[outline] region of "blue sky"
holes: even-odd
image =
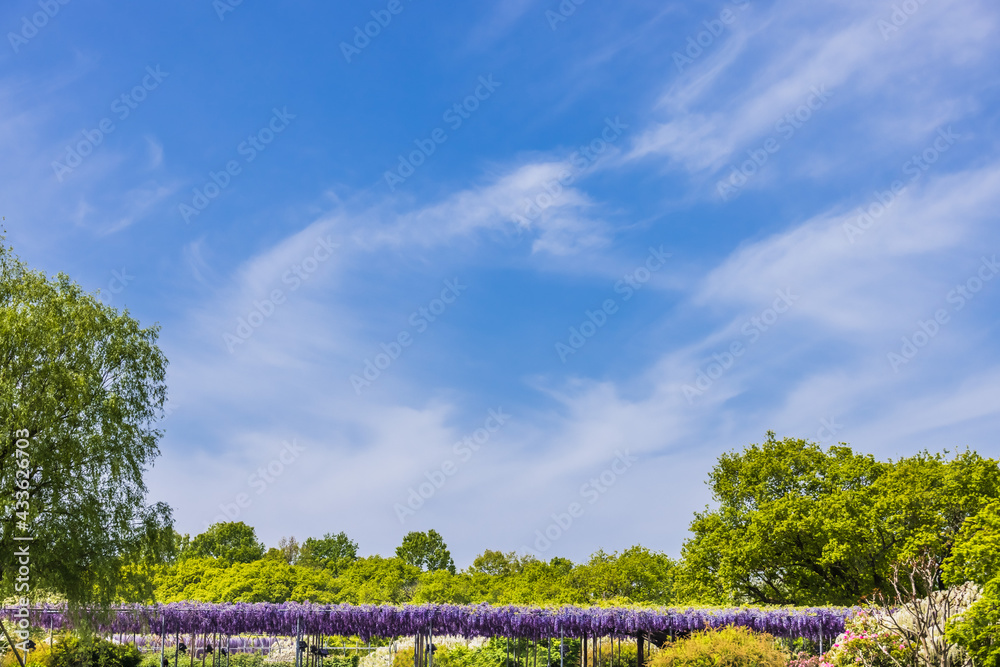
[[[266,543],[345,530],[368,553],[389,554],[409,530],[438,529],[462,567],[487,547],[580,559],[639,543],[678,556],[692,513],[711,501],[704,482],[716,456],[775,432],[891,457],[964,446],[998,455],[1000,376],[998,337],[1000,210],[1000,7],[984,0],[626,3],[537,0],[436,4],[402,0],[356,3],[191,1],[166,5],[17,0],[0,10],[5,43],[0,50],[0,199],[9,241],[26,261],[49,273],[63,271],[147,324],[159,323],[169,369],[170,402],[160,458],[148,478],[152,498],[174,506],[178,529],[196,534],[225,511],[255,526]]]

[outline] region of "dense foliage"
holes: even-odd
[[[297,563],[306,566],[324,569],[336,573],[358,558],[358,544],[350,539],[343,531],[337,534],[327,533],[321,538],[307,538],[301,547]]]
[[[396,550],[396,557],[409,565],[417,567],[422,570],[427,571],[445,570],[451,573],[455,573],[455,565],[441,535],[432,529],[426,532],[409,532],[404,538],[402,543]]]
[[[184,557],[206,557],[215,558],[226,563],[249,563],[261,559],[265,554],[265,545],[258,541],[254,529],[242,522],[226,522],[214,524],[191,540],[189,545],[183,553]]]
[[[158,454],[159,430],[154,426],[164,407],[166,360],[156,344],[158,328],[143,328],[128,314],[107,306],[62,274],[52,278],[28,268],[4,244],[0,235],[0,489],[0,552],[9,556],[0,559],[0,594],[16,593],[13,583],[18,560],[8,557],[25,543],[15,541],[15,535],[34,535],[30,549],[31,587],[58,591],[74,602],[107,602],[120,597],[144,598],[150,594],[140,565],[156,563],[172,549],[171,512],[165,504],[147,505],[143,475]]]
[[[142,659],[140,652],[135,645],[129,644],[114,643],[100,637],[66,634],[57,638],[50,648],[47,642],[39,641],[38,646],[27,654],[27,665],[41,667],[138,667]],[[20,663],[12,650],[3,657],[2,667],[19,667]]]
[[[178,544],[190,543],[173,564],[160,567],[155,574],[155,600],[166,602],[189,600],[207,602],[260,602],[309,601],[317,603],[442,603],[553,604],[634,603],[663,605],[673,603],[673,561],[668,556],[637,546],[612,555],[599,550],[583,565],[557,557],[545,562],[532,557],[486,550],[465,571],[456,571],[442,539],[435,531],[428,531],[437,536],[429,555],[413,557],[424,569],[399,557],[357,556],[357,545],[342,534],[306,540],[294,565],[276,549],[264,557],[262,545],[252,550],[253,559],[246,562],[223,547],[216,549],[217,557],[206,557],[200,545],[206,542],[200,535],[191,540],[178,539]],[[240,544],[257,545],[254,529],[240,524],[216,524],[205,533],[214,536],[236,533],[243,536]]]
[[[786,653],[779,649],[773,637],[767,634],[755,633],[744,627],[728,626],[717,630],[702,631],[668,645],[656,655],[650,663],[651,667],[743,667],[747,666],[764,667],[786,667],[789,657]]]
[[[778,441],[771,433],[765,443],[722,456],[709,477],[717,508],[698,513],[691,527],[693,535],[684,545],[677,584],[682,598],[711,603],[797,604],[854,604],[876,590],[887,591],[893,564],[928,549],[941,561],[948,557],[963,522],[1000,496],[1000,468],[995,461],[965,450],[952,457],[927,453],[884,463],[841,444],[825,450],[813,443],[788,438]]]
[[[948,639],[964,647],[977,665],[984,667],[1000,667],[1000,502],[994,502],[981,510],[975,517],[970,518],[962,528],[952,554],[945,566],[945,581],[954,584],[970,581],[983,587],[982,596],[961,617],[948,628]]]

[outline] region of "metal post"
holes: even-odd
[[[428,663],[429,667],[433,667],[433,659],[434,649],[432,637],[432,623],[429,622],[428,631]]]
[[[294,634],[293,643],[295,652],[294,657],[293,663],[294,667],[298,667],[298,643],[299,625],[299,621],[300,620],[296,619],[295,636]]]
[[[564,647],[565,649],[563,632],[560,628],[560,667],[564,667]]]
[[[165,655],[165,616],[161,620],[161,652],[160,667],[164,667]]]

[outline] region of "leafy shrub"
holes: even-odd
[[[50,652],[42,650],[48,645],[39,643],[38,648],[30,654],[31,661],[44,658],[45,662],[37,662],[45,667],[138,667],[142,661],[142,656],[133,644],[116,644],[98,637],[83,639],[75,635],[65,635],[57,639]],[[6,657],[2,667],[15,667],[17,659],[9,666]]]
[[[546,654],[550,646],[549,641],[541,641],[536,644],[525,639],[492,638],[485,645],[475,648],[460,645],[446,646],[437,646],[434,652],[434,667],[538,667],[559,664],[560,658],[559,640],[552,640],[550,653]],[[564,651],[566,665],[579,664],[580,641],[576,640],[566,640]],[[393,667],[413,667],[414,651],[412,647],[398,650],[394,655]],[[609,663],[607,653],[601,665],[608,667]],[[631,654],[634,666],[635,648],[633,644]],[[623,644],[623,661],[626,656],[626,648]]]
[[[721,629],[697,632],[688,637],[667,645],[656,654],[650,662],[651,667],[786,667],[789,657],[779,649],[773,637],[767,634],[757,634],[744,627],[727,626]]]
[[[948,641],[965,648],[977,667],[1000,667],[1000,576],[987,583],[980,598],[953,623],[949,623],[945,635]]]
[[[349,655],[332,655],[323,659],[323,667],[358,667],[361,655],[360,657],[355,651],[355,654]],[[412,666],[412,658],[410,663]]]
[[[35,638],[36,645],[35,649],[27,653],[27,665],[34,665],[38,667],[50,667],[51,661],[51,655],[48,643],[41,640],[41,638]],[[5,667],[20,667],[20,664],[14,652],[7,645],[7,650],[0,662],[0,666]],[[23,658],[24,654],[19,652]]]
[[[233,653],[228,658],[228,663],[229,667],[264,667],[265,656],[261,653]]]
[[[846,621],[845,632],[839,635],[831,649],[820,663],[821,667],[856,667],[859,663],[870,667],[897,667],[901,664],[914,664],[917,656],[913,650],[900,635],[886,628],[869,612],[863,610]]]

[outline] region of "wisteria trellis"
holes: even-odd
[[[435,634],[469,637],[625,637],[658,632],[673,634],[734,624],[783,638],[829,639],[844,631],[844,621],[856,608],[731,608],[727,609],[695,608],[680,609],[540,607],[432,604],[395,606],[385,605],[317,605],[306,603],[244,603],[220,604],[187,602],[148,606],[127,606],[118,608],[105,620],[96,622],[98,632],[131,634],[218,633],[229,635],[252,634],[295,636],[298,631],[315,634],[386,638],[417,635],[432,626]],[[70,617],[61,606],[34,606],[31,611],[31,624],[42,628],[71,629]],[[0,616],[12,620],[15,608],[2,608]]]

